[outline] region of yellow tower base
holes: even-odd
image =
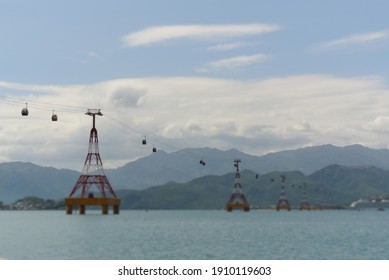
[[[119,214],[120,200],[121,199],[113,198],[66,198],[65,200],[66,210],[66,214],[71,215],[73,212],[73,207],[78,205],[79,209],[79,214],[83,215],[85,212],[86,206],[97,206],[101,205],[102,209],[102,214],[108,214],[109,210],[109,206],[113,206],[113,214]]]
[[[277,211],[282,210],[286,210],[291,211],[291,207],[288,205],[277,205],[276,208]]]
[[[228,204],[226,205],[226,209],[229,213],[230,212],[234,209],[243,210],[244,212],[248,212],[250,210],[250,206],[249,204],[245,204],[236,203],[232,204]]]

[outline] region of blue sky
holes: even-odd
[[[0,73],[4,80],[38,84],[67,84],[90,83],[119,78],[151,76],[196,75],[244,79],[312,73],[338,74],[343,76],[372,74],[385,72],[385,61],[381,58],[388,50],[387,41],[378,39],[359,43],[351,43],[326,48],[322,47],[325,43],[355,35],[377,32],[388,32],[385,1],[114,1],[16,1],[0,1],[2,8],[0,12],[2,43],[1,62],[3,66]],[[130,47],[123,44],[121,37],[153,27],[175,25],[239,25],[257,24],[277,25],[279,29],[270,33],[237,36],[220,39],[194,39],[190,36]],[[272,57],[262,63],[254,63],[235,71],[214,71],[210,73],[200,73],[196,70],[210,62],[241,55],[253,55],[261,53]],[[234,43],[236,48],[224,51],[208,50],[214,46]]]
[[[146,135],[154,145],[169,152],[186,147],[212,147],[222,149],[236,148],[245,152],[259,155],[269,152],[330,143],[341,146],[358,143],[374,148],[388,148],[389,108],[388,71],[387,60],[389,48],[388,1],[201,1],[13,1],[0,0],[0,115],[3,120],[0,125],[0,161],[29,161],[43,165],[81,170],[86,151],[90,121],[83,113],[88,108],[101,108],[104,114],[99,123],[101,151],[106,167],[116,167],[136,158],[150,154],[148,149],[139,146],[139,140]],[[31,113],[27,119],[20,116],[20,110],[27,102]],[[59,120],[56,124],[47,121],[53,109],[59,114]]]

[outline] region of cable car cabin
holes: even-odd
[[[54,109],[52,115],[51,120],[53,121],[57,121],[58,119],[57,115],[54,113]]]
[[[200,161],[199,163],[203,165],[204,167],[205,165],[205,161],[201,160]]]
[[[23,108],[21,111],[22,116],[28,116],[29,113],[27,108]]]
[[[146,145],[147,143],[146,139],[143,139],[142,141],[142,145]]]
[[[157,150],[154,146],[152,150],[154,153],[157,152]]]

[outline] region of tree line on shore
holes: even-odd
[[[64,209],[64,201],[62,200],[45,199],[33,196],[28,196],[21,199],[19,199],[12,203],[8,204],[6,204],[1,201],[0,202],[0,210],[53,210]]]

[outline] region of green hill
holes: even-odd
[[[327,186],[335,196],[335,190],[339,193],[338,195],[333,197],[334,202],[349,201],[354,201],[362,198],[366,198],[389,193],[389,171],[371,166],[358,166],[348,167],[337,165],[330,165],[310,175],[309,178],[317,182],[319,182]],[[340,196],[344,197],[342,200]]]
[[[245,194],[251,206],[265,208],[274,206],[279,200],[281,188],[281,174],[286,176],[285,184],[287,197],[292,206],[298,207],[302,199],[304,183],[308,202],[312,205],[317,204],[329,204],[339,206],[348,206],[352,202],[360,198],[389,194],[389,172],[375,167],[348,167],[337,165],[331,165],[307,176],[298,171],[286,172],[271,172],[263,175],[256,179],[256,174],[248,170],[241,171],[241,182]],[[122,200],[122,209],[223,209],[233,189],[235,177],[234,173],[229,173],[221,176],[211,175],[195,179],[185,183],[170,182],[164,185],[152,187],[142,191],[122,190],[118,193]]]

